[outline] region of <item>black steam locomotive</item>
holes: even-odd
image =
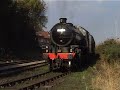
[[[94,39],[92,35],[90,35],[90,33],[82,27],[77,27],[72,24],[73,23],[69,23],[65,22],[68,20],[65,18],[60,18],[60,23],[58,23],[54,26],[53,27],[50,32],[50,36],[51,44],[47,49],[49,50],[46,50],[48,54],[49,64],[50,71],[51,70],[58,68],[65,68],[70,69],[72,66],[77,65],[77,67],[80,67],[81,64],[83,59],[82,58],[83,54],[84,56],[86,55],[90,55],[91,53],[91,55],[95,53],[95,43]]]

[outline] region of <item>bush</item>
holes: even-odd
[[[92,80],[92,84],[93,90],[120,90],[120,59],[119,61],[120,57],[120,43],[117,41],[113,39],[109,39],[100,44],[96,47],[96,52],[99,53],[101,58],[97,63],[94,68],[95,76]]]
[[[105,41],[96,47],[96,52],[100,54],[102,59],[110,61],[116,60],[120,59],[120,43],[113,39],[109,39]]]

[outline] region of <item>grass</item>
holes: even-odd
[[[92,90],[91,83],[93,76],[92,67],[89,67],[88,69],[82,72],[74,72],[70,75],[65,78],[63,82],[64,83],[62,83],[58,86],[53,89],[56,90],[90,90],[91,89]]]
[[[99,61],[101,62],[97,65],[96,66],[96,70],[93,71],[97,73],[96,74],[95,78],[92,79],[92,86],[94,90],[120,90],[120,63],[119,62],[115,62],[111,64],[110,64],[107,62],[103,62]]]

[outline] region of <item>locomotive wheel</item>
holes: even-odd
[[[63,72],[67,71],[71,71],[72,64],[71,66],[72,62],[73,61],[64,61],[60,68],[61,71]]]
[[[49,63],[49,71],[53,71],[53,69]]]
[[[69,72],[73,70],[71,69],[73,68],[69,67],[67,69]]]
[[[50,61],[48,65],[49,67],[49,71],[53,71],[53,65],[51,61]]]
[[[70,60],[71,61],[67,61],[64,63],[65,65],[63,68],[64,71],[67,71],[65,70],[70,71],[72,70],[72,61]]]
[[[75,65],[75,69],[77,70],[80,70],[82,67],[82,57],[81,53],[78,53],[76,56],[75,63],[74,61]]]

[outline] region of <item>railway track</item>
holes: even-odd
[[[0,60],[0,68],[2,68],[6,66],[10,66],[18,64],[21,64],[26,62],[27,63],[26,61],[15,61],[11,60],[7,61],[9,60],[3,61]]]
[[[43,61],[39,61],[27,63],[20,64],[9,66],[5,66],[7,67],[0,68],[0,77],[5,77],[11,75],[13,75],[17,73],[23,72],[23,71],[35,69],[35,68],[40,67],[47,65],[47,63],[44,59]]]
[[[0,84],[0,88],[6,90],[34,90],[38,89],[41,90],[42,89],[43,90],[43,87],[45,89],[49,89],[55,85],[58,84],[63,81],[61,78],[69,74],[69,72],[65,73],[52,72],[46,71],[46,72],[34,75],[35,76],[31,76],[29,77],[23,78],[9,82],[4,83]]]
[[[7,67],[5,66],[10,66],[18,64],[28,63],[38,61],[40,60],[23,60],[17,59],[19,60],[9,59],[3,59],[5,60],[0,59],[0,68]]]

